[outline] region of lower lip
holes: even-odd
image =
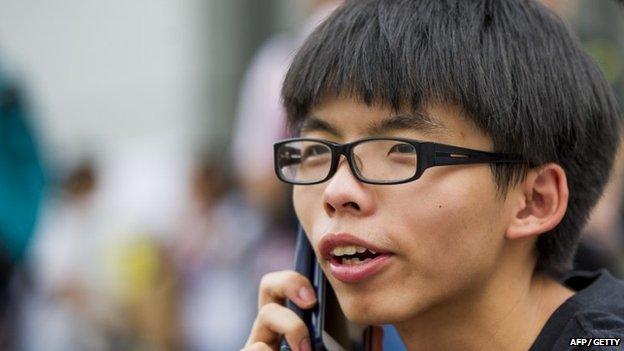
[[[378,273],[386,266],[390,263],[391,254],[382,254],[367,262],[368,263],[354,264],[341,264],[332,260],[330,263],[330,272],[334,278],[346,283],[353,283],[361,281]]]

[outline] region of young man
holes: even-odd
[[[394,324],[409,350],[568,350],[583,342],[622,350],[624,331],[624,284],[603,271],[561,277],[569,271],[580,231],[607,181],[620,134],[619,114],[612,93],[597,67],[557,17],[535,0],[352,0],[340,8],[310,36],[293,61],[284,83],[283,96],[289,120],[301,139],[280,143],[275,155],[279,178],[294,185],[293,199],[296,212],[346,316],[354,322],[373,325]],[[302,321],[282,304],[286,297],[305,309],[316,304],[310,282],[292,270],[266,275],[260,285],[259,312],[246,345],[249,350],[275,350],[282,334],[294,350],[310,350],[309,337]]]

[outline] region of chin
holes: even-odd
[[[391,322],[387,319],[385,315],[382,315],[374,313],[362,313],[357,311],[353,311],[350,313],[345,312],[347,319],[352,322],[359,325],[375,325],[390,324]]]
[[[362,325],[377,325],[394,323],[401,320],[405,310],[395,310],[396,306],[390,306],[382,301],[376,301],[376,299],[368,299],[364,297],[350,296],[342,299],[339,297],[341,307],[347,319],[354,323]]]
[[[336,292],[341,308],[348,319],[356,324],[365,325],[399,324],[412,319],[416,316],[426,312],[435,303],[428,294],[402,294],[386,289],[382,289],[374,291],[368,290],[351,289],[345,290],[340,288]]]

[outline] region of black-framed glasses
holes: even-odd
[[[383,137],[371,137],[344,144],[340,144],[325,140],[310,138],[296,138],[284,140],[274,144],[274,154],[275,170],[279,179],[289,184],[302,185],[309,185],[321,183],[331,178],[338,169],[340,154],[346,157],[352,173],[359,181],[371,184],[400,184],[418,179],[428,167],[485,163],[524,163],[523,157],[517,155],[489,152],[436,143],[403,138]]]

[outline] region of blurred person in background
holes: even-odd
[[[575,261],[576,269],[594,270],[600,268],[607,268],[616,276],[624,278],[624,236],[622,199],[624,201],[624,149],[620,149],[610,181],[601,200],[591,215],[590,220],[584,230]],[[585,1],[565,5],[575,10],[572,16],[572,23],[583,44],[595,59],[604,73],[607,80],[613,88],[620,107],[620,111],[624,112],[624,10],[613,1]]]
[[[47,203],[41,222],[40,230],[31,255],[32,270],[35,274],[35,288],[27,305],[28,317],[25,326],[25,336],[21,347],[26,350],[108,350],[109,338],[114,339],[114,328],[120,322],[115,320],[113,303],[103,295],[99,284],[105,284],[99,258],[99,240],[96,206],[94,202],[94,195],[98,186],[98,169],[92,160],[79,161],[64,178],[62,184],[58,184]]]
[[[613,89],[622,112],[624,105],[624,10],[614,1],[542,0],[546,4],[569,22],[583,45],[596,61]],[[583,231],[581,239],[575,259],[575,268],[582,270],[595,270],[604,267],[620,278],[624,277],[624,237],[622,200],[624,200],[624,150],[619,150],[610,181],[605,189],[604,194],[591,214],[590,219]]]
[[[18,307],[16,303],[21,292],[14,282],[16,272],[24,273],[22,269],[24,258],[36,226],[40,202],[43,196],[45,180],[43,169],[37,146],[37,141],[29,126],[28,113],[19,86],[4,73],[0,61],[0,350],[12,350],[18,331],[17,325]]]
[[[26,350],[180,349],[176,311],[206,311],[207,301],[216,296],[210,303],[223,309],[238,296],[236,279],[243,276],[234,263],[230,271],[210,261],[215,247],[238,253],[237,242],[223,244],[219,236],[208,248],[196,245],[209,256],[207,274],[224,279],[208,280],[193,264],[181,259],[180,267],[192,272],[185,281],[173,275],[178,266],[162,248],[170,248],[178,229],[168,223],[173,217],[178,220],[186,192],[189,150],[201,144],[212,119],[230,120],[231,114],[207,114],[214,109],[202,88],[216,83],[205,78],[215,71],[239,70],[242,62],[219,62],[212,59],[213,51],[247,51],[231,32],[220,27],[222,18],[233,27],[253,16],[245,6],[256,1],[148,1],[87,3],[76,0],[42,5],[37,2],[13,0],[4,3],[0,12],[0,38],[8,52],[20,58],[25,77],[38,95],[42,129],[50,142],[44,151],[54,159],[59,181],[52,198],[46,202],[44,219],[37,230],[40,238],[29,255],[35,275],[35,291],[27,307],[29,317],[24,325]],[[231,222],[242,221],[248,234],[259,233],[258,214],[249,219],[236,210],[222,216]],[[235,339],[221,326],[206,333],[215,343]],[[199,214],[210,213],[236,195],[224,193]],[[235,316],[254,312],[241,302],[238,313],[220,310],[213,316],[228,315],[235,324]],[[181,294],[206,304],[177,306]],[[80,190],[72,184],[83,183],[80,179],[92,179]],[[200,327],[191,332],[206,340]],[[86,154],[93,157],[84,163],[76,161]],[[273,8],[284,7],[285,2],[272,1]],[[265,255],[266,262],[284,261]],[[260,270],[253,263],[245,269]],[[216,130],[214,134],[225,135],[228,131]],[[129,147],[123,144],[129,140],[135,143]],[[206,286],[205,300],[200,292]],[[247,238],[246,233],[232,237]],[[268,28],[271,24],[255,22]]]
[[[253,208],[265,213],[269,216],[271,211],[284,211],[279,207],[287,207],[280,202],[275,203],[276,199],[286,198],[284,194],[286,188],[275,179],[272,161],[272,144],[287,135],[285,113],[280,101],[281,85],[294,53],[309,33],[342,2],[338,0],[306,0],[305,4],[310,15],[295,33],[281,33],[274,36],[263,44],[252,59],[240,90],[238,108],[233,132],[232,149],[234,168],[245,198]]]
[[[280,101],[280,92],[283,79],[292,59],[292,55],[311,31],[343,1],[336,0],[307,0],[303,2],[309,15],[295,32],[277,34],[265,42],[256,53],[249,66],[240,90],[236,119],[234,126],[231,150],[235,174],[246,203],[261,219],[259,230],[265,238],[257,249],[257,270],[255,277],[259,280],[262,275],[267,272],[292,266],[294,244],[295,220],[288,189],[275,178],[272,160],[272,146],[274,142],[286,136],[285,112]]]
[[[588,222],[582,233],[581,240],[575,259],[575,269],[584,270],[594,270],[606,267],[616,277],[624,278],[624,236],[622,208],[622,203],[624,199],[624,149],[620,148],[614,167],[610,182],[608,183],[603,196],[592,213]]]
[[[246,206],[239,191],[234,188],[222,155],[212,152],[196,160],[189,178],[190,185],[185,207],[168,250],[175,267],[179,302],[177,312],[180,323],[181,342],[185,350],[234,350],[241,349],[246,332],[253,320],[255,301],[255,292],[247,287],[255,272],[256,248],[260,239],[260,218]]]
[[[174,268],[165,251],[165,245],[171,238],[172,229],[167,226],[168,218],[176,215],[175,207],[166,203],[171,193],[183,188],[180,175],[185,173],[183,158],[174,151],[170,153],[140,140],[77,163],[67,175],[55,194],[48,201],[31,258],[35,279],[36,290],[27,306],[28,316],[22,343],[25,350],[118,350],[122,349],[175,350],[180,349],[176,305],[177,301]],[[163,165],[175,165],[170,172]],[[175,149],[164,145],[169,152]]]

